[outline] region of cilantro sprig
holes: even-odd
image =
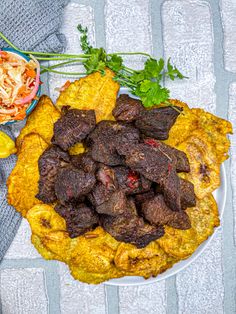
[[[163,103],[169,104],[168,100],[170,96],[170,92],[167,88],[162,86],[163,78],[169,78],[172,80],[186,78],[176,67],[171,64],[170,58],[168,59],[166,67],[163,57],[157,60],[148,55],[148,56],[143,69],[138,71],[130,69],[125,66],[122,58],[119,53],[107,54],[103,48],[93,48],[88,41],[87,28],[84,28],[80,25],[78,25],[78,29],[81,34],[80,40],[82,52],[90,54],[89,58],[83,62],[88,74],[97,71],[103,73],[106,67],[110,68],[115,74],[115,80],[123,86],[128,87],[131,93],[139,97],[145,107],[149,107]]]
[[[108,68],[112,70],[115,74],[114,80],[118,82],[122,86],[127,87],[131,93],[139,97],[145,107],[150,107],[154,105],[172,105],[167,101],[170,97],[170,92],[167,88],[163,86],[163,81],[167,78],[172,80],[186,78],[171,62],[170,57],[167,61],[167,63],[161,58],[157,60],[148,54],[143,52],[127,52],[107,53],[104,48],[95,48],[89,43],[88,36],[88,29],[79,24],[77,28],[80,33],[80,43],[83,54],[74,54],[52,53],[20,50],[7,38],[0,32],[0,37],[6,41],[8,45],[22,53],[29,55],[34,55],[37,60],[41,62],[53,60],[59,62],[51,66],[46,66],[41,64],[41,73],[48,72],[52,72],[57,74],[70,75],[75,75],[80,76],[98,71],[103,75],[105,74],[105,69]],[[145,61],[143,70],[134,70],[125,66],[122,55],[141,55],[146,57],[146,61]],[[63,72],[57,69],[70,64],[82,64],[84,67],[86,72]]]

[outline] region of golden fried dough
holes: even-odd
[[[106,69],[106,75],[102,76],[99,72],[96,72],[73,82],[65,90],[61,92],[56,102],[56,106],[60,109],[64,106],[70,106],[71,108],[84,109],[94,109],[96,113],[97,122],[103,120],[114,119],[112,115],[112,110],[115,106],[117,95],[119,88],[119,84],[113,80],[114,74],[110,69]]]
[[[35,234],[32,234],[31,239],[31,241],[34,246],[42,257],[47,260],[53,260],[51,259],[59,260],[59,257],[55,254],[48,250],[43,244],[40,237]]]
[[[178,100],[170,100],[171,103],[176,106],[183,108],[183,112],[179,115],[176,121],[170,130],[168,139],[164,142],[169,145],[174,147],[178,144],[184,141],[190,136],[191,132],[197,128],[197,119],[196,115],[192,113],[192,111],[188,106],[187,104],[182,102]]]
[[[187,209],[187,212],[191,221],[192,228],[196,231],[197,237],[197,241],[199,245],[209,237],[214,231],[214,227],[216,227],[220,225],[219,215],[218,211],[217,204],[212,194],[210,194],[201,200],[197,200],[197,202],[196,207]]]
[[[202,109],[196,108],[191,110],[197,117],[198,128],[203,129],[206,135],[208,135],[208,139],[210,143],[214,146],[214,151],[217,156],[220,163],[224,162],[228,157],[228,151],[230,146],[230,142],[228,138],[227,139],[227,134],[233,134],[232,125],[230,122],[220,118],[208,112],[206,112]]]
[[[157,240],[158,243],[164,251],[174,257],[181,259],[185,259],[191,255],[196,249],[198,247],[197,236],[196,231],[192,228],[185,230],[175,229],[171,227],[167,226],[165,226],[165,232],[164,236]]]
[[[55,212],[54,208],[49,205],[45,204],[40,204],[32,207],[28,212],[26,217],[31,227],[32,233],[33,233],[40,237],[44,236],[50,233],[50,232],[59,231],[66,231],[66,224],[64,219],[59,215]]]
[[[72,155],[77,155],[81,154],[85,152],[85,148],[83,144],[82,143],[78,143],[76,144],[69,149],[69,154]]]
[[[41,155],[48,146],[48,144],[37,134],[30,133],[24,137],[16,165],[9,177],[7,182],[8,190],[8,203],[13,206],[14,206],[16,210],[22,214],[22,216],[25,216],[29,209],[35,205],[41,203],[35,196],[38,192],[38,185],[39,175],[38,164],[38,160]]]
[[[121,243],[118,248],[115,257],[114,261],[117,268],[124,271],[125,275],[142,276],[146,278],[152,276],[156,276],[160,273],[165,269],[169,268],[168,262],[170,264],[172,258],[167,255],[161,248],[157,242],[153,241],[147,246],[145,248],[139,249],[135,246],[131,244],[125,243]]]
[[[218,155],[214,148],[209,141],[207,135],[199,129],[192,132],[191,136],[184,141],[184,142],[177,146],[178,149],[185,152],[189,160],[190,166],[190,173],[181,174],[181,177],[188,180],[194,184],[194,190],[197,197],[201,199],[211,193],[220,186],[220,162],[218,158]]]
[[[23,140],[24,136],[30,133],[36,133],[40,135],[49,145],[53,134],[53,129],[54,123],[60,118],[60,113],[53,104],[51,100],[48,96],[44,95],[40,97],[40,99],[36,107],[30,115],[27,120],[25,127],[21,131],[16,141],[17,148],[20,148]]]
[[[165,252],[177,258],[184,259],[190,256],[196,250],[198,246],[210,236],[214,231],[214,227],[217,227],[219,225],[219,221],[217,205],[212,194],[210,194],[201,200],[198,199],[195,207],[190,208],[186,209],[190,219],[192,227],[187,230],[183,230],[175,229],[171,227],[165,226],[165,235],[157,241]]]
[[[117,269],[114,265],[111,265],[111,266],[108,272],[104,273],[96,272],[89,272],[77,266],[70,264],[69,266],[71,271],[71,275],[73,276],[75,280],[79,280],[79,281],[91,284],[98,284],[108,280],[125,276],[125,274],[121,271]]]

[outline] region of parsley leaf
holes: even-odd
[[[164,77],[168,77],[172,80],[186,78],[176,67],[172,65],[169,57],[166,67],[163,57],[157,60],[149,56],[144,65],[143,69],[138,71],[130,69],[123,65],[123,60],[119,53],[107,54],[103,48],[94,48],[88,43],[87,28],[84,28],[80,25],[78,25],[78,29],[81,34],[80,40],[82,49],[88,56],[83,63],[88,75],[89,74],[99,70],[104,76],[106,67],[110,68],[115,74],[114,80],[118,82],[122,86],[127,86],[132,93],[140,98],[145,107],[150,107],[154,105],[159,105],[162,103],[168,104],[168,100],[170,96],[170,91],[161,85],[161,83]]]

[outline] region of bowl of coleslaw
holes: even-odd
[[[40,81],[40,64],[32,55],[31,58],[20,52],[11,48],[0,49],[0,123],[5,125],[15,123],[25,119],[30,114],[37,104],[41,92]]]

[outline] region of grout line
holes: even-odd
[[[120,313],[119,306],[119,287],[116,286],[104,285],[105,296],[106,314],[118,314]]]
[[[161,56],[164,57],[164,47],[163,32],[162,9],[163,3],[166,1],[162,0],[158,3],[154,0],[151,0],[151,16],[153,40],[153,53],[155,57]],[[166,312],[172,314],[177,313],[178,309],[178,299],[176,287],[176,276],[174,276],[169,278],[165,281],[166,287],[166,303],[167,305]]]
[[[105,11],[105,0],[95,0],[94,9],[95,28],[95,36],[96,46],[98,47],[102,47],[106,48],[106,44],[105,27],[105,17],[104,19]]]
[[[154,0],[150,0],[150,10],[151,22],[152,36],[153,56],[157,58],[162,57],[163,57],[164,53],[163,42],[162,23],[162,17],[161,13],[162,9],[162,5],[164,2],[164,0],[158,1]]]
[[[232,216],[233,218],[232,197],[232,188],[231,177],[230,174],[227,178],[227,183],[228,189],[226,207],[223,218],[222,263],[224,294],[224,313],[235,313],[236,309],[235,297],[236,285],[236,273],[235,264],[236,256],[233,236],[234,226]],[[219,1],[209,0],[211,7],[213,25],[214,35],[214,66],[216,81],[215,87],[216,99],[216,113],[222,117],[227,119],[229,107],[229,85],[232,81],[236,81],[236,74],[227,71],[224,67],[224,49],[223,45],[224,41],[224,35],[221,17]],[[230,173],[230,163],[232,162],[228,160],[225,164],[226,168],[226,173]]]
[[[166,0],[155,1],[157,0],[150,0],[151,18],[152,33],[153,55],[158,58],[161,56],[164,57],[164,47],[163,32],[162,9],[163,4]],[[166,312],[172,314],[178,313],[178,299],[176,287],[176,276],[173,276],[165,280],[166,290]]]

